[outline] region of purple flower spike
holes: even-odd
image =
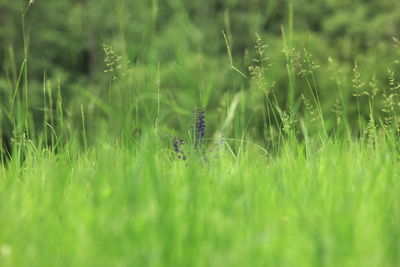
[[[199,146],[203,145],[204,141],[205,133],[205,126],[206,128],[205,121],[205,111],[200,109],[196,112],[195,126],[194,129],[194,149],[197,150]]]
[[[178,142],[178,139],[175,135],[172,139],[172,143],[173,149],[176,154],[179,160],[180,159],[186,160],[186,156],[184,152],[182,147],[185,143],[183,139],[180,139]]]

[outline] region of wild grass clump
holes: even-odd
[[[206,127],[206,117],[205,112],[202,108],[197,108],[193,113],[192,117],[192,121],[189,134],[190,146],[187,150],[188,150],[188,155],[183,151],[183,147],[186,143],[184,139],[173,136],[172,139],[172,143],[173,149],[179,160],[180,159],[185,160],[191,156],[189,155],[201,155],[202,159],[206,157],[205,139]]]

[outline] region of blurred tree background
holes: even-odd
[[[211,128],[216,128],[224,122],[228,109],[236,95],[241,92],[240,109],[244,115],[235,119],[236,127],[231,127],[232,131],[245,128],[249,124],[249,131],[259,136],[264,136],[268,126],[262,115],[263,100],[265,92],[258,90],[252,81],[231,68],[223,32],[231,49],[234,66],[250,78],[249,68],[256,53],[255,44],[257,32],[267,46],[266,51],[270,65],[264,76],[271,85],[274,81],[273,89],[282,108],[287,107],[289,82],[283,32],[293,51],[309,51],[319,68],[314,71],[323,112],[330,115],[339,97],[348,104],[347,119],[356,119],[357,113],[352,83],[354,61],[357,60],[363,82],[367,85],[374,76],[378,82],[375,87],[387,87],[388,68],[398,71],[398,51],[392,38],[399,35],[400,23],[400,1],[396,0],[208,0],[95,0],[63,0],[53,1],[35,0],[22,19],[29,1],[15,0],[0,0],[0,86],[3,132],[7,130],[7,110],[13,97],[14,88],[23,85],[17,83],[20,69],[24,59],[24,30],[28,51],[29,109],[32,113],[33,127],[40,128],[43,115],[43,91],[45,87],[49,113],[56,112],[57,92],[62,95],[65,126],[72,134],[75,129],[81,130],[80,116],[84,111],[89,133],[101,129],[100,125],[111,124],[114,130],[123,129],[137,133],[145,121],[137,118],[148,118],[147,122],[162,123],[167,126],[185,130],[194,107],[200,106],[206,109]],[[301,94],[309,95],[302,79],[296,76],[294,101],[300,106]],[[361,103],[362,114],[368,115],[368,103]],[[293,8],[293,32],[290,23],[290,4]]]

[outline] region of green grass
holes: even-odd
[[[398,77],[398,39],[391,43],[381,36],[375,48],[373,40],[364,48],[334,41],[326,31],[319,36],[310,31],[296,31],[304,17],[302,3],[292,6],[289,2],[276,28],[281,37],[261,27],[256,15],[262,4],[254,4],[248,23],[262,31],[252,40],[236,28],[242,9],[241,5],[221,11],[198,0],[186,1],[151,1],[151,17],[148,1],[120,0],[115,6],[109,1],[100,1],[92,6],[85,2],[75,5],[65,0],[46,5],[41,1],[6,5],[10,7],[23,7],[20,22],[22,37],[0,51],[4,65],[0,70],[0,157],[0,267],[28,266],[290,266],[359,266],[400,267],[400,171],[399,151],[400,107],[400,83]],[[80,41],[98,32],[107,44],[89,44],[89,52],[105,60],[96,59],[88,73],[77,73],[73,60],[81,61]],[[197,107],[206,113],[206,135],[203,154],[191,148],[195,134],[190,127],[192,111]],[[188,160],[178,160],[171,142],[175,135],[186,140],[185,151]],[[58,26],[50,27],[47,34],[36,36],[44,13]],[[66,23],[55,10],[66,10],[73,5],[75,14]],[[86,23],[87,13],[93,20],[86,34],[75,30]],[[60,71],[55,62],[62,47],[67,47],[60,58],[64,70]],[[373,10],[374,6],[357,0],[359,10]],[[327,55],[328,43],[339,44],[332,56]],[[338,28],[348,16],[339,16],[331,30]],[[215,12],[224,22],[213,21],[207,14]],[[388,25],[378,14],[374,25]],[[39,45],[44,37],[52,41],[46,48]],[[201,19],[191,21],[191,14],[197,10]],[[355,35],[355,42],[362,46],[366,40]],[[282,7],[271,4],[268,12],[275,12]],[[107,13],[113,13],[112,22],[103,19]],[[396,20],[389,17],[387,21],[394,26]],[[252,49],[242,51],[244,42]],[[230,7],[229,1],[221,1],[224,7]],[[42,52],[49,58],[40,62]],[[324,17],[320,23],[330,25]],[[7,141],[12,149],[5,150]],[[271,41],[270,48],[263,40]]]
[[[222,151],[208,162],[194,158],[185,162],[177,160],[169,150],[162,150],[148,135],[142,143],[133,146],[104,144],[84,152],[68,148],[57,154],[46,152],[35,152],[28,148],[26,158],[22,164],[14,157],[2,172],[0,182],[0,262],[2,267],[13,266],[398,266],[400,262],[399,250],[400,240],[400,186],[399,163],[393,150],[382,143],[380,149],[368,149],[356,143],[331,143],[316,147],[307,157],[303,145],[286,145],[277,156],[268,159],[259,149],[247,147],[238,159],[234,159],[231,153]]]

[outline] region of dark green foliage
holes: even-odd
[[[107,124],[116,133],[136,134],[150,125],[162,125],[184,131],[190,119],[190,111],[195,106],[204,106],[209,110],[210,132],[219,130],[217,126],[224,117],[236,94],[241,94],[240,116],[226,129],[231,137],[241,137],[240,129],[247,128],[253,138],[264,140],[273,138],[272,126],[279,132],[288,122],[298,130],[300,126],[300,117],[307,118],[309,112],[303,104],[302,96],[314,103],[314,121],[325,120],[324,131],[329,135],[340,131],[338,122],[347,122],[352,134],[359,135],[369,120],[370,106],[367,97],[355,97],[352,82],[354,60],[358,58],[358,66],[365,92],[375,76],[374,87],[383,89],[372,105],[375,115],[382,118],[385,101],[383,91],[389,88],[387,68],[393,70],[395,79],[399,70],[399,53],[391,37],[398,36],[400,3],[393,0],[371,1],[313,1],[309,0],[287,1],[237,1],[129,0],[108,1],[104,0],[34,1],[27,10],[28,1],[11,1],[1,0],[0,6],[0,56],[0,92],[4,111],[0,114],[2,122],[17,120],[6,115],[12,109],[9,102],[15,90],[22,109],[19,119],[34,132],[41,130],[43,118],[53,118],[52,125],[59,135],[71,136],[82,131],[82,109],[85,116],[89,142],[94,140],[100,128]],[[264,56],[268,58],[267,67],[259,77],[268,88],[260,88],[259,82],[250,79],[254,58],[259,60],[254,44],[262,41]],[[222,30],[224,30],[233,66],[227,58],[227,49]],[[57,95],[62,99],[63,109],[57,113]],[[45,75],[47,91],[45,97],[47,104],[43,100],[43,82]],[[320,125],[309,124],[310,133],[316,132]],[[61,125],[59,114],[64,116],[64,129],[58,129]],[[25,69],[21,67],[26,56],[28,62]],[[26,71],[26,80],[24,74],[18,79],[20,70]],[[291,3],[294,14],[292,22],[290,8]],[[337,112],[339,106],[343,112]]]

